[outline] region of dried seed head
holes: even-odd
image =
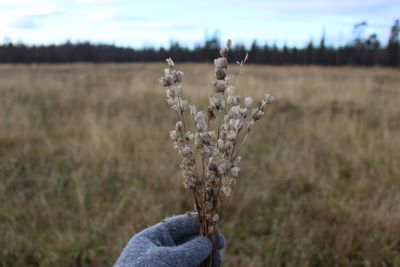
[[[213,153],[213,149],[209,146],[202,146],[202,148],[200,150],[200,155],[205,158],[209,158],[211,157]]]
[[[212,219],[213,222],[218,222],[219,220],[219,215],[217,214],[215,214]]]
[[[233,99],[232,103],[235,105],[239,105],[240,103],[240,96],[234,96]]]
[[[170,58],[172,57],[170,57],[166,59],[166,61],[169,67],[174,68],[174,63],[172,59]]]
[[[240,163],[241,159],[241,156],[237,156],[235,160],[233,161],[233,165],[234,167],[238,167]]]
[[[217,80],[217,81],[212,82],[213,90],[215,93],[219,93],[223,94],[224,93],[227,86],[227,85],[226,81],[222,80]]]
[[[182,132],[184,127],[183,124],[183,122],[181,121],[177,121],[176,126],[175,127],[177,132]]]
[[[229,131],[227,137],[228,140],[234,141],[237,137],[236,131]]]
[[[166,87],[170,86],[174,84],[174,76],[170,74],[169,74],[159,79],[159,82],[165,87]]]
[[[216,117],[214,113],[214,110],[210,105],[207,109],[207,111],[208,117],[210,121],[213,121]]]
[[[218,99],[215,97],[210,97],[209,100],[209,107],[213,109],[216,109],[216,107]]]
[[[250,120],[252,121],[248,122],[246,129],[247,133],[248,133],[253,129],[255,122],[254,120]]]
[[[197,112],[196,106],[194,105],[193,105],[188,106],[190,107],[190,112],[193,118],[196,114]]]
[[[185,74],[181,71],[176,71],[173,73],[174,81],[178,83],[182,82],[184,75]]]
[[[207,125],[205,120],[205,116],[203,112],[201,111],[198,111],[194,117],[194,121],[196,122],[196,127],[199,132],[202,132],[207,130]]]
[[[202,146],[203,142],[201,138],[200,139],[200,135],[201,134],[197,133],[195,134],[194,135],[194,144],[196,148],[200,148]]]
[[[229,48],[222,48],[221,47],[220,52],[221,57],[227,58],[229,50]]]
[[[211,109],[215,109],[219,111],[221,111],[226,108],[226,104],[224,100],[225,99],[214,97],[210,97],[209,100],[209,106]]]
[[[276,98],[273,96],[269,94],[266,94],[262,100],[261,101],[259,108],[261,111],[265,111],[263,110],[265,109],[267,105],[272,104],[275,100],[276,102]]]
[[[237,177],[239,175],[240,169],[239,167],[234,167],[230,169],[231,174],[233,177]]]
[[[231,47],[232,42],[231,39],[228,39],[226,45],[229,50]]]
[[[226,58],[222,57],[215,59],[214,62],[215,69],[216,71],[218,70],[222,70],[227,68],[228,63]]]
[[[241,110],[240,106],[236,105],[234,106],[232,106],[228,112],[228,118],[234,118],[236,119],[241,117]]]
[[[215,131],[211,131],[209,132],[203,132],[199,133],[200,138],[202,139],[203,143],[207,144],[211,144],[213,139],[215,138]]]
[[[216,79],[219,80],[224,80],[226,76],[227,75],[225,70],[219,69],[221,70],[217,70],[215,74],[216,74]]]
[[[194,138],[194,134],[190,132],[186,132],[185,135],[186,140],[190,141],[191,140]]]
[[[217,141],[217,145],[219,149],[223,149],[224,147],[224,141],[220,139]]]
[[[252,105],[253,101],[254,100],[250,97],[246,97],[244,101],[244,105],[247,107],[250,107]]]
[[[248,59],[248,54],[247,52],[243,61],[244,64]]]
[[[174,141],[176,141],[178,138],[178,134],[176,130],[171,130],[170,133],[170,138]]]
[[[255,121],[259,120],[264,114],[265,113],[261,110],[257,108],[258,109],[253,109],[252,116],[252,117],[254,120]]]
[[[234,95],[235,94],[237,90],[234,86],[230,85],[229,87],[228,85],[227,92],[229,95]]]
[[[192,152],[191,148],[187,146],[182,146],[184,147],[180,148],[179,152],[182,157],[186,157],[190,155],[191,153],[192,155]]]
[[[199,122],[203,120],[204,120],[204,113],[201,111],[200,111],[196,113],[194,117],[194,121],[198,123]]]
[[[216,171],[218,170],[218,166],[215,162],[211,161],[210,161],[208,165],[208,169],[211,171]]]
[[[186,100],[181,100],[180,103],[181,103],[181,107],[182,111],[186,111],[189,107],[188,101]]]
[[[226,196],[224,197],[230,197],[231,191],[232,190],[229,182],[225,184],[223,184],[223,186],[221,188],[222,193]],[[229,179],[228,177],[227,179]]]

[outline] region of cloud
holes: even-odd
[[[147,17],[130,16],[115,16],[114,19],[118,21],[135,22],[142,21],[140,22],[149,21],[153,20]]]
[[[86,18],[90,20],[97,21],[102,21],[112,19],[114,16],[114,10],[107,8],[102,7],[98,7],[96,8],[92,8],[88,9],[83,12]]]
[[[0,5],[5,6],[14,6],[20,4],[32,4],[33,1],[29,0],[12,0],[14,1],[6,0],[0,0]],[[33,2],[37,4],[40,3],[48,3],[52,1],[50,0],[36,0]]]
[[[115,29],[120,29],[160,31],[186,31],[204,29],[200,25],[190,24],[180,24],[170,21],[147,17],[130,15],[121,15],[121,9],[117,7],[97,7],[95,8],[86,8],[82,12],[86,19],[102,24],[105,24],[105,26]]]
[[[74,0],[75,3],[82,4],[100,4],[98,3],[105,4],[109,4],[126,3],[130,1],[126,0]]]
[[[246,3],[249,5],[253,5],[254,7],[263,8],[280,12],[311,13],[342,13],[357,12],[374,11],[374,9],[380,8],[388,6],[398,6],[398,0],[365,0],[361,2],[360,1],[338,0],[333,1],[329,0],[318,0],[296,1],[286,0],[266,2],[258,0],[250,0]]]
[[[204,30],[204,26],[193,24],[184,24],[186,25],[166,21],[162,21],[146,19],[147,20],[142,20],[120,21],[115,21],[114,27],[120,26],[126,29],[146,31],[189,31]]]
[[[20,38],[29,42],[60,42],[66,39],[104,41],[126,44],[146,42],[156,44],[167,44],[171,40],[195,42],[203,39],[206,29],[212,30],[218,27],[226,37],[238,39],[244,42],[249,42],[254,38],[262,40],[303,44],[312,38],[319,39],[324,28],[330,41],[333,37],[344,41],[351,37],[353,24],[367,19],[369,29],[378,33],[380,38],[387,39],[386,35],[393,19],[399,16],[400,9],[399,0],[365,0],[361,2],[353,0],[281,0],[277,1],[259,0],[183,1],[176,1],[98,0],[0,0],[0,36],[10,36],[15,39]],[[179,10],[180,16],[173,16],[164,10]],[[57,7],[64,9],[66,13],[61,13]],[[222,14],[219,10],[226,10]]]
[[[81,14],[83,14],[86,19],[94,21],[108,21],[106,22],[113,21],[135,22],[142,21],[147,21],[151,20],[150,18],[138,16],[124,15],[120,15],[121,13],[121,9],[117,7],[106,7],[102,6],[104,7],[96,7],[86,8],[82,9]]]
[[[62,12],[58,11],[54,5],[45,5],[47,6],[18,9],[6,13],[1,15],[0,20],[0,24],[2,24],[7,28],[30,29],[38,27],[40,25],[40,21],[47,18],[62,14]]]

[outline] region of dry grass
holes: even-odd
[[[157,81],[164,64],[130,65],[82,65],[0,66],[0,266],[104,266],[112,264],[131,235],[167,216],[192,209],[191,197],[182,186],[178,157],[170,144],[168,133],[175,120],[164,101],[164,93]],[[268,116],[258,125],[243,153],[241,179],[230,202],[225,207],[223,231],[229,241],[225,253],[227,266],[400,266],[400,75],[399,70],[301,67],[267,67],[247,66],[247,77],[241,80],[240,89],[252,88],[245,94],[260,98],[266,90],[279,99],[269,111]],[[205,104],[210,85],[203,82],[205,76],[213,80],[212,65],[180,65],[185,74],[185,94],[198,104]]]

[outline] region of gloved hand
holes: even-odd
[[[212,250],[212,242],[206,237],[199,237],[199,224],[197,214],[193,213],[171,217],[159,223],[144,230],[132,237],[114,265],[114,267],[131,267],[135,266],[146,267],[193,267],[197,266],[209,256]],[[215,267],[222,265],[223,257],[219,250],[225,245],[225,240],[222,234],[219,234],[216,244],[217,251],[214,257]]]

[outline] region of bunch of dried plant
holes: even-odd
[[[215,72],[215,79],[212,83],[212,92],[206,112],[197,110],[196,105],[190,105],[183,96],[182,81],[185,73],[176,69],[172,58],[167,59],[168,68],[164,69],[164,75],[159,81],[166,89],[166,100],[171,109],[177,113],[178,117],[174,130],[170,131],[170,136],[174,147],[182,158],[181,167],[184,180],[184,186],[193,193],[195,207],[199,219],[201,236],[207,236],[214,244],[221,218],[221,210],[224,199],[230,197],[233,188],[239,175],[241,158],[238,153],[253,129],[255,124],[264,114],[266,107],[276,99],[267,93],[256,105],[251,97],[241,98],[238,94],[237,81],[241,74],[248,57],[247,53],[243,60],[237,62],[240,66],[239,74],[235,76],[228,73],[228,55],[232,40],[228,40],[226,46],[220,50],[220,57],[214,60]],[[201,266],[212,266],[212,254]]]

